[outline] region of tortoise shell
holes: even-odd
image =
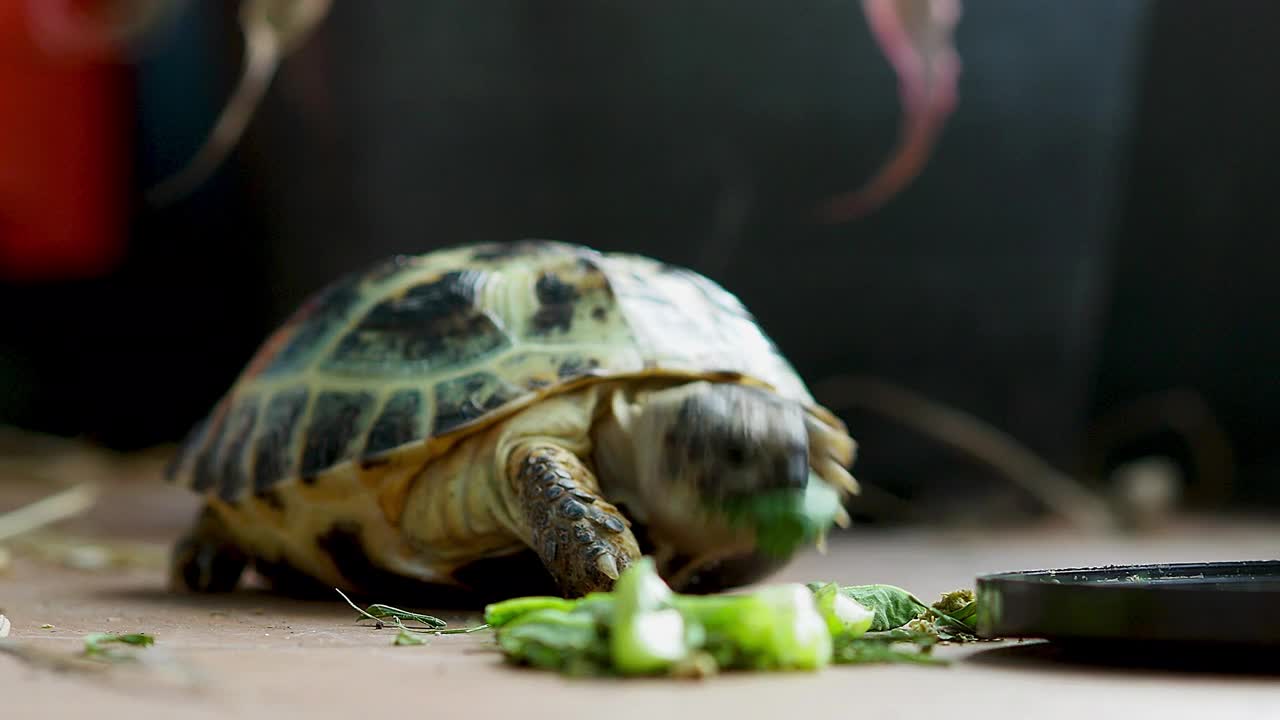
[[[428,461],[463,437],[555,393],[605,379],[663,376],[732,380],[764,386],[821,414],[796,373],[738,300],[714,282],[694,272],[635,255],[601,253],[582,246],[534,240],[452,248],[415,256],[399,256],[337,281],[311,298],[266,340],[229,391],[187,437],[169,469],[169,479],[232,503],[291,481],[309,482],[350,462],[370,466],[409,451]]]

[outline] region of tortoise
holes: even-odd
[[[734,294],[692,270],[644,257],[549,240],[524,240],[451,247],[417,255],[396,256],[339,279],[310,298],[267,339],[212,411],[189,432],[166,472],[169,479],[204,498],[192,530],[174,545],[169,580],[178,591],[223,592],[235,589],[247,567],[286,593],[337,587],[364,594],[423,590],[500,597],[520,593],[556,593],[570,598],[610,587],[621,571],[645,554],[654,557],[660,573],[677,591],[708,592],[748,584],[785,566],[791,554],[756,547],[763,526],[731,522],[724,509],[733,498],[822,486],[841,499],[858,491],[850,473],[856,446],[839,417],[817,404],[796,372]],[[839,502],[826,527],[849,520]]]

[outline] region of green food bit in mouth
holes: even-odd
[[[733,525],[755,530],[757,549],[768,555],[786,557],[802,546],[824,538],[843,509],[838,491],[816,476],[812,474],[804,490],[773,490],[727,501],[723,509]]]

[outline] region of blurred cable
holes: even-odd
[[[154,205],[167,205],[189,194],[221,165],[239,141],[272,81],[282,60],[302,45],[330,9],[331,0],[242,0],[239,20],[244,40],[242,67],[238,82],[209,135],[195,155],[180,171],[162,181],[148,191],[146,199]]]

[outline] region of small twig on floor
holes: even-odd
[[[18,536],[79,515],[92,508],[98,497],[98,488],[93,483],[82,483],[0,516],[0,541],[8,540]]]
[[[446,629],[448,624],[440,618],[409,611],[378,603],[362,609],[358,606],[344,593],[338,588],[333,589],[354,609],[362,616],[356,621],[375,620],[379,629],[385,626],[383,620],[389,620],[391,626],[397,628],[400,632],[425,633],[440,635],[467,634],[490,628],[487,624],[461,628]],[[423,627],[413,627],[404,624],[404,620],[420,623]]]

